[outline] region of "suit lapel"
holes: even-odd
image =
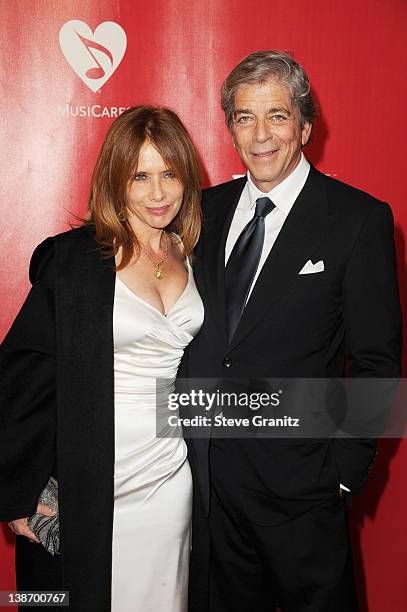
[[[231,344],[231,348],[237,345],[267,313],[272,302],[288,289],[289,285],[293,282],[306,261],[313,258],[325,236],[333,217],[330,212],[325,191],[325,181],[323,175],[312,167],[309,176],[302,190],[294,204],[259,275]]]
[[[211,201],[210,208],[213,213],[209,213],[204,222],[203,232],[200,247],[202,268],[205,286],[205,293],[208,298],[206,305],[212,310],[213,317],[217,324],[222,338],[226,341],[225,300],[225,247],[228,234],[235,210],[246,182],[246,177],[231,182]]]

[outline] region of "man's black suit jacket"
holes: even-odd
[[[291,210],[260,273],[232,342],[228,345],[225,322],[224,258],[226,240],[234,212],[247,178],[238,179],[205,190],[203,198],[204,222],[202,235],[197,248],[194,270],[195,280],[205,306],[205,320],[202,328],[185,353],[180,373],[182,377],[245,378],[322,378],[343,377],[346,363],[348,377],[371,378],[396,378],[400,376],[401,323],[392,216],[389,206],[361,191],[328,177],[311,167],[306,183]],[[240,441],[238,448],[252,466],[253,481],[242,492],[242,500],[255,520],[263,524],[276,524],[337,493],[341,482],[355,494],[360,491],[375,453],[375,439],[337,439],[297,440],[255,439]],[[205,511],[210,511],[209,439],[190,439],[189,457]],[[308,260],[324,262],[324,273],[298,274]]]

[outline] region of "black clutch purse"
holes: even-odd
[[[59,553],[60,538],[59,525],[58,500],[58,481],[51,476],[46,486],[41,493],[37,503],[45,504],[57,512],[54,516],[46,516],[36,513],[28,519],[28,525],[41,543],[50,554],[54,555]]]

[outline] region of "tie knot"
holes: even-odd
[[[255,216],[264,218],[275,208],[275,204],[267,197],[261,197],[256,200],[256,205]]]

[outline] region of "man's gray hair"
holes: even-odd
[[[301,125],[304,126],[305,122],[313,123],[318,113],[316,103],[310,87],[308,77],[301,65],[297,63],[289,53],[280,50],[256,51],[243,59],[232,71],[223,83],[221,90],[221,104],[224,111],[227,126],[231,130],[235,108],[235,96],[240,86],[248,84],[262,84],[271,79],[279,80],[287,87],[292,97],[292,101],[299,111],[301,119]]]

